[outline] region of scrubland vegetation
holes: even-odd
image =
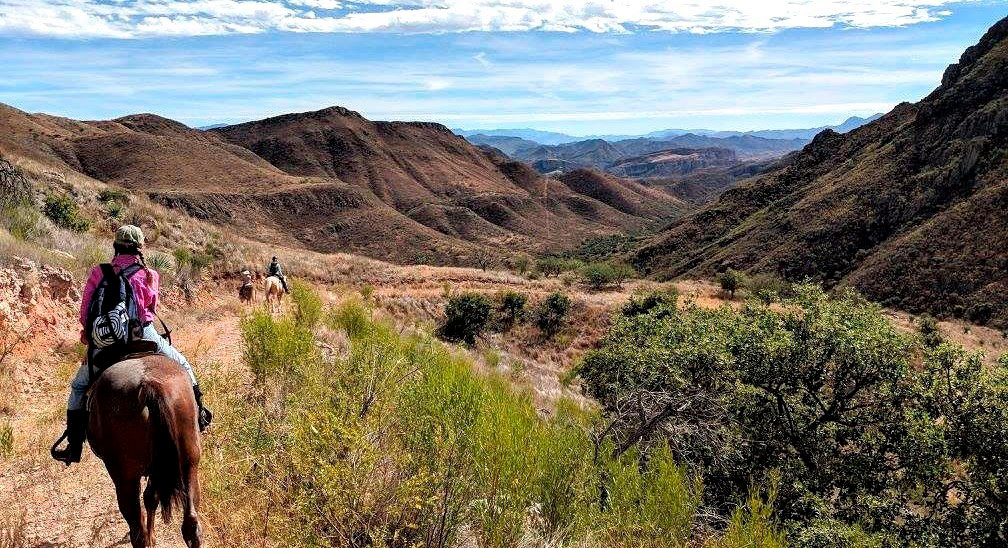
[[[475,541],[480,546],[783,546],[766,502],[774,493],[748,493],[718,521],[705,510],[706,486],[698,471],[683,466],[669,450],[649,451],[647,457],[631,449],[614,458],[611,442],[595,439],[599,416],[563,400],[546,417],[537,412],[528,395],[501,377],[479,375],[464,356],[422,333],[401,333],[355,301],[323,311],[315,294],[303,287],[292,292],[294,312],[280,318],[256,311],[242,321],[243,356],[251,377],[221,371],[206,383],[214,388],[221,411],[204,458],[205,510],[224,543],[241,546],[265,543],[293,546],[456,546]]]
[[[1008,538],[1008,355],[994,366],[984,366],[981,356],[935,338],[929,321],[922,322],[922,337],[901,333],[885,318],[880,307],[850,293],[832,298],[813,285],[794,287],[795,297],[769,306],[754,298],[739,311],[726,306],[712,311],[688,302],[677,305],[674,296],[653,295],[628,303],[599,346],[574,370],[587,392],[600,403],[617,459],[623,451],[668,452],[682,467],[703,472],[704,502],[723,514],[748,492],[752,483],[778,485],[773,506],[792,546],[998,546]]]

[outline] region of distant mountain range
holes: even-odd
[[[881,112],[865,118],[852,116],[840,124],[801,129],[738,131],[731,131],[700,129],[667,129],[642,134],[573,136],[565,133],[544,131],[527,128],[489,129],[453,129],[452,132],[467,138],[477,135],[496,137],[513,137],[545,145],[556,145],[588,140],[599,139],[610,141],[616,141],[639,138],[662,139],[690,134],[719,138],[748,135],[772,139],[803,139],[810,140],[817,134],[826,129],[831,129],[839,133],[844,133],[881,117]]]

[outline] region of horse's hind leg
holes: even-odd
[[[146,548],[147,544],[144,532],[143,516],[141,511],[140,490],[140,476],[134,477],[120,477],[114,478],[117,500],[120,511],[128,525],[130,540],[133,548]]]
[[[186,492],[183,498],[183,517],[181,527],[182,536],[185,541],[188,548],[200,548],[202,540],[202,533],[199,521],[198,510],[201,489],[197,470],[197,466],[189,466],[187,472],[187,477],[185,482],[186,488]]]
[[[155,546],[155,515],[159,501],[157,491],[153,487],[149,480],[143,492],[143,501],[146,512],[146,524],[145,539],[148,546]]]

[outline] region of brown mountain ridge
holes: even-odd
[[[845,134],[824,130],[813,142],[768,173],[753,178],[724,193],[718,201],[674,223],[634,253],[635,263],[660,278],[714,273],[729,267],[753,272],[772,272],[793,280],[811,278],[832,285],[852,285],[872,299],[912,311],[964,316],[974,321],[1008,325],[1008,18],[999,21],[945,73],[941,85],[918,104],[903,103],[880,119]]]
[[[204,132],[153,114],[138,114],[107,121],[80,121],[41,114],[31,114],[0,104],[0,153],[27,157],[58,170],[68,169],[138,192],[204,220],[230,226],[258,239],[321,251],[347,251],[399,262],[470,263],[487,248],[503,254],[519,249],[538,251],[562,248],[593,235],[635,229],[684,210],[687,204],[663,191],[616,179],[605,179],[605,192],[543,177],[503,156],[475,147],[439,124],[410,122],[372,122],[345,108],[333,107],[314,112],[290,114]]]

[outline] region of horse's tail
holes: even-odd
[[[186,492],[182,470],[181,440],[174,414],[174,410],[163,393],[148,385],[142,390],[142,398],[149,412],[152,443],[152,450],[148,481],[149,486],[156,491],[162,511],[162,517],[166,523],[170,522],[173,508],[181,504]]]

